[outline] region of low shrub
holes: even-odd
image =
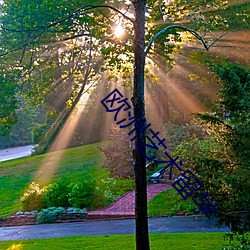
[[[106,177],[102,176],[99,180],[89,178],[85,176],[85,179],[80,182],[74,183],[71,182],[65,178],[62,178],[47,186],[41,189],[38,183],[31,183],[28,190],[25,193],[21,199],[23,204],[23,210],[28,211],[44,209],[50,207],[62,207],[66,208],[71,206],[80,209],[84,208],[93,209],[104,207],[110,204],[126,192],[134,189],[134,180],[131,178],[123,179],[125,178],[120,178],[116,179],[112,178],[108,178],[108,173]],[[53,212],[49,213],[48,211],[48,217],[54,218]],[[46,217],[47,215],[42,215]]]
[[[114,194],[112,190],[113,190],[116,184],[116,180],[113,178],[104,178],[106,179],[101,179],[96,181],[95,190],[94,189],[93,200],[93,204],[95,209],[101,208],[106,206],[113,202],[117,197]]]
[[[44,204],[43,201],[43,197],[45,189],[40,187],[38,183],[34,182],[33,182],[29,185],[28,189],[21,198],[22,205],[22,209],[25,211],[29,211],[38,210],[42,208]]]
[[[45,190],[43,198],[44,202],[44,207],[49,207],[53,206],[58,207],[68,207],[69,205],[69,194],[71,191],[71,185],[72,185],[69,180],[65,178],[62,178],[53,183],[48,185],[45,189]]]
[[[231,246],[229,247],[223,248],[223,250],[250,250],[250,243],[249,234],[247,233],[240,234],[238,233],[229,233],[224,236],[224,240],[228,239]],[[234,242],[236,241],[237,243]]]
[[[67,208],[67,210],[68,214],[70,212],[74,212],[87,213],[87,211],[84,207],[83,209],[78,208],[71,207]]]
[[[94,194],[94,186],[93,182],[86,179],[84,179],[84,180],[73,185],[71,190],[68,196],[68,201],[71,206],[80,208],[89,207],[87,208],[91,207],[93,192]]]
[[[113,192],[116,196],[120,196],[127,192],[131,190],[134,190],[134,179],[132,178],[118,178],[120,179],[116,179],[116,185],[114,187]]]
[[[55,222],[57,219],[58,214],[64,212],[64,208],[60,207],[48,207],[50,208],[43,209],[39,212],[37,213],[36,224],[43,224]]]
[[[101,179],[96,182],[95,190],[93,196],[93,204],[95,208],[100,208],[106,206],[110,204],[122,195],[127,192],[134,189],[134,180],[131,178],[120,178],[116,179],[112,178],[104,178],[106,179]]]

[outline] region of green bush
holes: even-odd
[[[29,186],[28,190],[27,190],[21,198],[22,205],[22,209],[25,211],[29,211],[38,210],[42,208],[43,206],[43,195],[45,190],[39,186],[39,184],[35,182],[32,182]]]
[[[115,179],[113,178],[108,178],[108,172],[106,177],[102,176],[102,179],[96,180],[90,180],[86,175],[83,181],[75,183],[70,182],[67,178],[62,178],[51,184],[41,189],[37,183],[32,183],[29,189],[22,198],[23,206],[24,211],[40,210],[41,208],[56,207],[62,207],[66,208],[71,206],[77,208],[85,208],[94,209],[103,207],[108,205],[114,201],[126,192],[134,189],[134,180],[131,178],[126,179],[122,178]],[[53,212],[48,215],[53,218]]]
[[[117,197],[114,193],[114,190],[116,186],[117,181],[113,178],[108,178],[106,179],[102,179],[97,183],[96,184],[95,203],[97,203],[101,201],[103,202],[103,206],[108,205],[114,201]]]
[[[81,208],[88,207],[88,208],[92,206],[92,198],[94,191],[94,187],[93,182],[86,179],[73,185],[71,190],[69,194],[68,201],[70,205],[74,207]]]
[[[112,190],[115,196],[120,196],[127,192],[131,190],[134,190],[134,179],[132,178],[118,178],[120,179],[116,179],[116,185],[112,187],[114,188]]]
[[[249,213],[243,217],[234,212],[250,210],[250,194],[245,191],[250,189],[249,174],[250,150],[250,112],[250,70],[236,63],[232,63],[228,61],[222,61],[219,63],[207,61],[209,68],[213,71],[221,86],[217,99],[210,113],[199,113],[195,115],[197,124],[208,133],[203,139],[193,136],[180,144],[178,150],[178,155],[196,176],[203,185],[204,190],[208,192],[210,197],[214,197],[215,203],[220,205],[215,216],[219,218],[219,223],[223,223],[231,229],[231,231],[241,233],[250,229],[250,218]],[[194,198],[198,198],[198,193],[194,192]]]
[[[229,247],[223,248],[223,250],[250,250],[250,245],[249,234],[247,233],[240,234],[238,233],[229,233],[224,236],[225,241],[227,239],[228,239],[231,246]],[[237,241],[236,243],[235,245],[235,241]]]
[[[43,224],[55,222],[57,218],[58,214],[64,212],[64,208],[60,207],[50,207],[46,209],[43,209],[39,212],[38,212],[36,220],[36,224]]]
[[[47,186],[45,189],[43,200],[44,200],[45,207],[49,207],[53,206],[60,207],[68,207],[69,205],[69,200],[68,202],[69,194],[71,189],[71,185],[69,180],[65,178],[62,178]]]
[[[104,178],[106,179],[101,179],[96,182],[95,186],[95,190],[93,196],[93,200],[92,202],[94,206],[94,208],[100,208],[106,206],[110,204],[122,195],[127,192],[134,189],[134,180],[131,178],[126,179],[124,178],[120,178],[116,179],[112,178]]]

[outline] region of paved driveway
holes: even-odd
[[[10,159],[15,159],[28,156],[31,155],[33,148],[34,150],[35,145],[30,145],[26,146],[16,147],[14,148],[0,149],[0,162],[3,161],[12,160]]]
[[[51,238],[81,235],[99,235],[122,234],[135,234],[135,222],[132,218],[127,220],[112,220],[106,221],[84,222],[71,223],[49,224],[28,226],[10,227],[0,228],[0,241],[45,238]],[[149,230],[151,233],[156,232],[158,233],[169,232],[225,232],[230,231],[226,226],[219,229],[215,226],[217,220],[213,219],[209,219],[199,216],[191,216],[193,217],[184,216],[182,217],[149,218]]]

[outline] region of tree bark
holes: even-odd
[[[145,20],[146,4],[146,0],[138,0],[133,2],[135,10],[134,33],[135,31],[134,40],[134,79],[133,94],[132,101],[136,115],[142,115],[138,121],[143,123],[143,127],[141,129],[146,126],[145,112],[144,93],[144,79],[145,57]],[[133,152],[133,161],[135,180],[135,205],[136,227],[136,250],[149,250],[148,224],[147,213],[147,192],[146,169],[146,159],[135,146]],[[135,143],[141,142],[144,143],[146,142],[145,137],[145,131],[135,138]],[[136,134],[140,134],[140,129],[136,129]],[[143,152],[146,152],[146,147],[142,147]]]

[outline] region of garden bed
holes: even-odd
[[[15,226],[35,225],[37,220],[36,219],[37,215],[35,214],[15,214],[8,217],[0,219],[0,227]],[[51,223],[73,222],[76,222],[85,221],[87,213],[79,212],[65,212],[58,214],[57,219],[53,222]]]

